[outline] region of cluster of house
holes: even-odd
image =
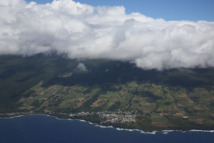
[[[136,122],[136,112],[129,112],[115,111],[117,112],[110,111],[112,112],[108,111],[105,111],[101,112],[82,112],[74,114],[70,114],[70,117],[74,117],[74,116],[78,117],[89,116],[97,115],[103,120],[102,123],[119,123],[132,122]]]
[[[121,123],[132,122],[136,122],[136,111],[127,112],[119,111],[104,111],[100,112],[85,112],[73,113],[67,114],[69,113],[62,113],[50,112],[47,114],[52,115],[57,115],[57,114],[66,116],[75,117],[82,117],[98,115],[101,120],[102,118],[102,123]],[[3,117],[8,117],[22,115],[31,114],[33,113],[27,112],[13,112],[11,113],[0,113],[0,116]]]

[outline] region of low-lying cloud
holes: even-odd
[[[76,70],[79,71],[83,72],[87,72],[88,71],[84,63],[79,63],[77,66]]]
[[[205,67],[214,67],[214,22],[200,21],[196,22],[188,21],[166,21],[162,19],[154,19],[143,15],[139,13],[126,14],[123,6],[106,7],[106,6],[95,7],[70,0],[55,0],[51,3],[45,4],[36,4],[35,2],[27,3],[23,0],[0,0],[0,55],[7,54],[31,55],[39,53],[45,53],[49,51],[55,51],[60,54],[65,53],[71,58],[90,58],[88,59],[104,58],[118,60],[123,60],[135,63],[139,67],[146,69],[159,69],[182,68]]]

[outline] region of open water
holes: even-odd
[[[58,119],[56,117],[41,115],[29,115],[25,116],[11,118],[0,118],[0,143],[214,143],[214,132],[186,132],[176,131],[170,132],[166,134],[166,132],[158,132],[154,134],[146,134],[139,131],[135,131],[121,130],[113,128],[108,128],[100,127],[94,124],[89,124],[91,123],[76,120]]]

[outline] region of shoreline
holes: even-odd
[[[19,118],[25,116],[33,116],[40,115],[49,117],[53,117],[58,120],[71,120],[69,121],[75,120],[80,122],[84,122],[94,126],[94,127],[105,128],[112,128],[118,131],[124,131],[135,132],[139,132],[143,134],[149,134],[154,135],[158,133],[161,133],[166,135],[166,134],[174,132],[180,132],[184,133],[189,132],[199,132],[210,133],[214,133],[214,130],[202,130],[198,129],[182,130],[171,129],[167,130],[168,129],[164,130],[157,130],[147,131],[139,129],[134,129],[122,128],[116,127],[112,125],[108,126],[102,125],[98,123],[96,123],[82,119],[77,119],[67,118],[59,117],[55,115],[46,114],[42,113],[31,113],[27,114],[23,114],[11,116],[0,116],[0,119],[10,119]]]

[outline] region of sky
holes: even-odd
[[[214,7],[213,9],[214,4],[214,0],[76,0],[74,1],[89,4],[95,6],[119,6],[123,5],[126,9],[126,13],[137,12],[153,18],[162,18],[166,20],[186,20],[197,21],[199,20],[214,21]],[[51,4],[52,0],[34,0],[35,2],[43,4],[49,2]],[[27,2],[33,1],[31,0],[27,0]]]
[[[203,0],[203,4],[201,0],[188,0],[188,2],[181,0],[172,2],[165,0],[156,0],[140,1],[133,0],[128,2],[116,0],[102,1],[90,0],[77,2],[72,0],[55,0],[50,2],[46,1],[27,2],[24,0],[0,0],[0,55],[6,55],[11,54],[16,55],[29,56],[41,53],[49,53],[54,51],[59,54],[66,54],[68,58],[77,59],[98,59],[102,58],[132,62],[138,67],[144,69],[153,69],[162,70],[176,68],[214,67],[214,21],[212,18],[213,10],[210,10],[214,3],[210,0]]]

